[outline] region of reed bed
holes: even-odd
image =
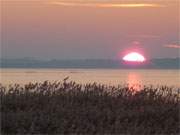
[[[133,135],[168,134],[176,134],[180,133],[179,118],[180,96],[179,94],[180,88],[172,88],[165,86],[160,86],[156,88],[143,86],[140,90],[136,91],[133,87],[123,86],[109,86],[95,83],[91,84],[80,84],[73,82],[68,82],[65,80],[61,82],[54,82],[54,83],[46,81],[42,83],[31,83],[21,86],[17,84],[6,87],[0,85],[1,107],[1,134],[114,134]]]

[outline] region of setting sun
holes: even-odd
[[[125,61],[136,62],[144,62],[145,61],[145,57],[142,55],[136,52],[132,52],[128,54],[123,57],[124,62]]]

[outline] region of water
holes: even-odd
[[[144,85],[165,85],[169,86],[180,87],[180,70],[135,70],[113,69],[0,69],[0,82],[5,85],[18,83],[23,85],[23,84],[31,82],[42,82],[46,80],[53,81],[61,81],[68,76],[69,76],[69,80],[72,80],[81,83],[91,83],[96,82],[104,84],[113,85],[122,84],[137,85],[135,84]]]

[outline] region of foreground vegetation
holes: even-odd
[[[169,87],[164,86],[156,88],[150,87],[143,87],[141,90],[137,91],[132,88],[124,86],[117,86],[117,87],[101,85],[96,83],[83,85],[72,82],[57,82],[51,83],[47,81],[41,84],[33,84],[31,83],[24,86],[15,85],[7,87],[0,86],[1,106],[1,130],[2,134],[76,134],[119,134],[138,135],[145,134],[143,135],[156,134],[176,134],[180,133],[179,120],[179,109],[180,97],[178,92]]]

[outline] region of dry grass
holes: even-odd
[[[140,91],[136,91],[132,88],[120,86],[115,87],[97,84],[96,83],[83,85],[72,82],[57,82],[51,83],[47,81],[41,84],[34,84],[30,83],[22,87],[16,84],[12,86],[6,87],[0,86],[1,104],[1,129],[2,134],[76,134],[123,134],[127,135],[134,134],[132,135],[167,134],[176,134],[180,133],[179,120],[179,105],[180,101],[178,92],[175,93],[173,89],[165,86],[156,88],[150,87],[143,87]]]

